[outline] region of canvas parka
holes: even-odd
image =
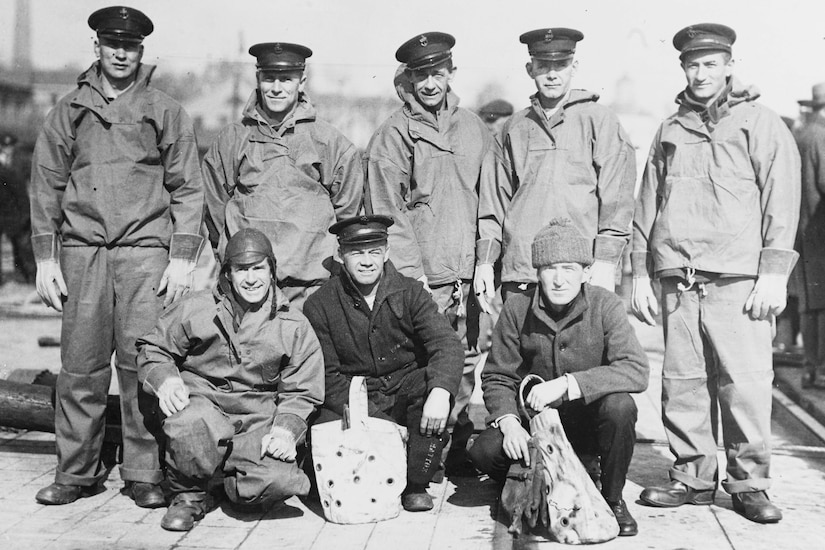
[[[335,237],[327,231],[333,223],[358,214],[362,204],[364,181],[360,154],[351,142],[332,126],[316,117],[316,111],[308,95],[301,93],[293,113],[278,127],[273,127],[258,111],[259,99],[257,89],[250,97],[243,111],[242,120],[224,128],[205,156],[202,165],[207,207],[207,225],[212,246],[221,255],[229,237],[241,228],[252,227],[261,231],[271,240],[278,263],[278,283],[324,281],[330,275],[321,263],[333,254],[337,246]]]
[[[756,276],[762,274],[789,274],[798,256],[793,249],[800,212],[800,157],[792,135],[780,117],[756,101],[759,93],[734,84],[727,100],[719,104],[714,118],[703,119],[686,101],[684,91],[677,96],[678,111],[662,122],[651,146],[635,209],[631,258],[634,276],[653,276],[665,270],[692,270],[725,275]]]
[[[536,273],[531,261],[531,244],[536,233],[552,218],[569,218],[582,235],[594,241],[594,260],[617,264],[630,235],[635,181],[635,153],[632,143],[613,112],[597,103],[599,95],[585,90],[573,89],[557,112],[547,119],[536,94],[531,97],[531,106],[514,114],[503,127],[501,136],[502,154],[497,158],[488,157],[483,168],[478,215],[477,263],[492,264],[501,257],[503,282],[537,282]]]
[[[112,246],[160,247],[170,249],[170,257],[195,261],[203,241],[200,233],[204,200],[195,136],[190,118],[176,101],[150,85],[155,66],[140,64],[134,85],[114,100],[108,100],[103,93],[99,62],[95,63],[78,77],[76,90],[63,97],[49,113],[35,144],[30,192],[33,249],[37,261],[57,258],[58,240],[64,246]]]
[[[304,312],[315,330],[323,350],[326,375],[326,396],[324,406],[341,415],[348,400],[349,385],[353,376],[366,376],[369,391],[378,390],[391,395],[397,389],[405,375],[417,369],[426,369],[427,395],[435,387],[443,388],[454,396],[457,391],[463,368],[464,356],[460,341],[444,316],[438,313],[436,304],[420,282],[399,273],[388,260],[371,310],[343,269],[306,300]]]
[[[306,432],[306,419],[323,400],[324,392],[323,354],[315,334],[306,318],[297,309],[291,308],[280,290],[273,286],[269,296],[260,306],[246,311],[235,329],[233,306],[230,299],[219,289],[196,292],[175,303],[165,311],[152,331],[138,340],[138,377],[145,390],[153,394],[169,377],[198,377],[206,380],[217,389],[213,394],[220,397],[219,406],[231,412],[265,410],[275,401],[276,409],[273,424],[288,428],[299,442]],[[272,307],[272,299],[276,300],[276,308]]]
[[[401,72],[396,79],[396,90],[404,105],[392,114],[373,135],[367,148],[367,196],[366,205],[368,213],[392,216],[396,222],[389,230],[390,258],[401,274],[417,279],[426,274],[430,286],[449,284],[473,277],[480,170],[486,155],[495,155],[496,143],[481,119],[474,113],[459,106],[459,99],[452,90],[448,90],[445,108],[436,115],[428,111],[416,100],[411,83]]]
[[[648,359],[630,324],[622,301],[612,292],[584,283],[580,294],[571,303],[561,318],[555,319],[550,315],[539,285],[508,299],[493,333],[492,347],[481,375],[488,424],[508,414],[520,416],[517,396],[520,383],[529,374],[535,374],[547,381],[568,374],[574,377],[580,389],[584,403],[589,404],[608,394],[621,392],[638,393],[646,390],[649,377]]]

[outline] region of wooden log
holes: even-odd
[[[54,415],[53,388],[43,385],[28,384],[6,380],[0,380],[0,425],[13,428],[49,432],[54,432]]]
[[[530,420],[531,443],[540,455],[540,461],[544,466],[533,475],[543,476],[549,521],[548,529],[551,539],[568,544],[584,544],[605,542],[618,536],[619,527],[614,515],[574,451],[563,429],[557,410],[550,408],[543,411]]]

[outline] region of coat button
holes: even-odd
[[[567,349],[567,345],[563,343],[559,345],[559,350],[562,351],[563,351]]]

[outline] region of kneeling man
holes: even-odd
[[[307,495],[310,481],[295,463],[297,445],[302,444],[307,430],[306,419],[323,400],[323,356],[317,339],[306,318],[292,307],[275,285],[276,263],[268,237],[254,229],[242,229],[229,239],[217,289],[189,295],[164,313],[153,331],[139,340],[138,374],[145,390],[157,396],[161,410],[166,416],[162,427],[167,438],[167,478],[174,497],[160,525],[166,530],[187,531],[215,505],[207,485],[222,476],[224,492],[233,503],[266,507],[296,494]]]
[[[638,528],[621,497],[635,442],[636,405],[629,394],[647,389],[649,368],[647,358],[630,325],[622,301],[612,292],[586,283],[593,260],[591,241],[581,236],[568,219],[553,220],[536,235],[532,244],[532,264],[537,270],[539,285],[525,294],[512,296],[506,303],[494,331],[491,350],[481,376],[483,393],[491,427],[480,434],[469,452],[475,466],[495,479],[503,481],[511,464],[516,461],[529,462],[527,419],[519,415],[517,392],[522,379],[531,373],[548,381],[532,387],[524,402],[538,412],[548,406],[557,407],[566,434],[578,455],[600,455],[602,493],[618,520],[621,536],[636,535]]]
[[[439,464],[443,448],[448,438],[445,429],[451,406],[462,375],[464,356],[460,341],[422,284],[416,280],[399,274],[388,259],[387,228],[393,224],[393,218],[374,215],[349,218],[332,225],[329,232],[338,235],[338,257],[344,267],[305,302],[304,311],[316,332],[324,354],[326,396],[317,422],[330,421],[341,417],[352,377],[359,375],[367,377],[369,415],[391,420],[409,428],[407,486],[402,497],[402,504],[407,511],[423,511],[433,509],[433,500],[426,490]]]

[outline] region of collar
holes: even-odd
[[[384,271],[377,287],[375,299],[372,309],[373,311],[377,310],[381,303],[387,299],[387,297],[404,289],[400,284],[401,276],[389,259],[384,263]],[[365,299],[356,286],[348,272],[342,267],[339,271],[338,275],[345,293],[351,297],[353,301],[359,303]]]
[[[540,283],[534,287],[534,292],[531,301],[531,309],[535,317],[554,331],[558,331],[570,324],[583,315],[585,311],[589,308],[588,289],[588,284],[582,284],[582,289],[576,297],[565,309],[560,316],[552,313],[551,306],[546,300]]]
[[[259,100],[258,89],[253,90],[244,107],[242,115],[243,120],[248,120],[270,129],[281,135],[289,128],[294,127],[298,122],[314,121],[316,118],[316,111],[308,95],[302,91],[299,95],[298,102],[292,112],[282,121],[280,125],[276,126],[270,121],[269,117],[264,116],[259,108]]]
[[[93,91],[106,102],[109,101],[104,92],[102,82],[103,77],[100,70],[100,61],[94,61],[91,66],[78,76],[77,81],[78,87],[82,89],[86,88]],[[153,65],[142,63],[138,66],[137,74],[134,85],[122,95],[134,93],[138,90],[142,90],[148,87],[156,67]]]
[[[731,93],[732,87],[732,79],[729,77],[727,83],[717,98],[710,103],[706,103],[694,97],[687,87],[676,98],[677,103],[684,106],[698,114],[703,123],[711,122],[713,124],[717,124],[721,119],[729,114],[729,110],[728,99]]]
[[[409,118],[420,121],[438,130],[441,117],[436,115],[428,110],[419,102],[414,93],[412,84],[405,74],[399,74],[394,81],[396,87],[396,91],[399,97],[404,103],[404,111]],[[448,86],[445,103],[439,113],[441,115],[445,114],[451,116],[457,109],[461,99],[454,93],[451,87]]]

